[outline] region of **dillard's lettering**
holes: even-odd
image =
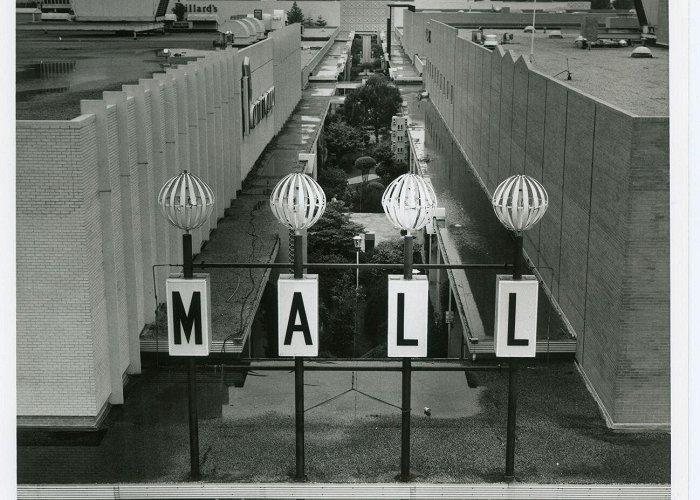
[[[293,332],[298,331],[303,332],[305,344],[308,345],[312,345],[312,341],[309,326],[301,292],[294,292],[292,301],[290,314],[284,340],[284,345],[291,345]],[[295,322],[298,314],[300,323],[298,324]]]
[[[187,4],[187,13],[200,13],[202,12],[213,13],[219,12],[216,6],[212,4],[205,6],[200,6],[192,4]]]
[[[186,314],[181,296],[179,292],[173,291],[172,293],[174,336],[174,344],[182,344],[181,333],[181,325],[184,332],[187,343],[190,343],[191,332],[193,325],[195,330],[194,345],[203,345],[202,334],[201,299],[200,292],[193,292],[189,310]]]
[[[405,320],[404,316],[405,302],[405,293],[397,293],[397,346],[418,346],[418,339],[404,339],[404,324]]]
[[[508,346],[525,346],[529,345],[529,339],[515,339],[515,325],[516,307],[516,303],[517,293],[509,293],[509,305],[508,320],[507,343]]]

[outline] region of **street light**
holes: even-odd
[[[438,204],[432,185],[419,175],[408,173],[402,175],[393,181],[387,187],[382,197],[382,206],[387,217],[394,227],[407,231],[404,237],[404,280],[412,280],[413,238],[411,231],[417,231],[426,226],[432,217],[432,213]],[[411,357],[405,357],[402,361],[402,422],[401,445],[401,467],[400,478],[401,482],[408,482],[410,475],[410,410],[411,388]]]
[[[158,196],[158,203],[164,215],[172,225],[185,231],[183,235],[183,278],[188,279],[193,279],[192,252],[192,239],[190,231],[203,225],[211,214],[215,203],[215,198],[212,190],[205,182],[186,171],[168,180],[161,189]],[[189,417],[191,477],[194,481],[199,479],[199,450],[196,393],[196,365],[194,356],[188,356],[188,395]]]
[[[523,241],[522,232],[528,230],[542,218],[548,207],[548,196],[546,190],[537,180],[525,175],[515,175],[504,180],[495,190],[492,199],[492,204],[497,217],[506,228],[515,232],[515,242],[513,279],[519,281],[522,277],[522,263]],[[509,383],[505,478],[509,481],[514,480],[514,463],[517,397],[517,378],[518,358],[511,358],[509,364]]]
[[[358,267],[356,269],[356,295],[359,290],[359,256],[361,249],[362,241],[363,237],[361,235],[357,235],[353,237],[353,242],[356,254],[356,263]]]
[[[314,225],[324,213],[326,205],[326,196],[319,184],[311,177],[303,173],[292,173],[282,178],[273,189],[270,198],[270,208],[278,221],[294,232],[294,279],[303,279],[303,237],[300,231]],[[304,376],[303,356],[296,356],[295,361],[295,410],[296,432],[296,470],[295,479],[299,481],[305,480],[304,449]]]

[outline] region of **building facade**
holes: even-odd
[[[391,124],[391,147],[394,158],[397,161],[408,163],[409,152],[410,148],[408,143],[407,118],[406,116],[393,116]]]
[[[548,190],[550,205],[542,221],[525,235],[525,250],[533,266],[550,268],[554,275],[549,293],[559,305],[577,339],[576,361],[611,428],[670,428],[669,116],[639,116],[627,113],[536,70],[522,57],[515,58],[500,47],[492,51],[457,36],[458,30],[433,18],[433,14],[405,12],[403,44],[406,54],[419,55],[425,62],[423,77],[430,98],[488,194],[509,175],[526,174],[539,179]],[[430,22],[430,38],[426,36],[426,21]]]
[[[207,180],[215,192],[217,203],[206,225],[193,232],[193,249],[200,249],[266,145],[281,128],[301,97],[299,25],[292,25],[271,33],[267,39],[242,50],[230,49],[208,53],[205,57],[105,94],[101,100],[81,101],[81,116],[65,121],[17,121],[17,417],[19,426],[97,427],[110,405],[123,403],[123,384],[128,376],[141,371],[139,337],[144,326],[154,320],[153,264],[182,262],[180,236],[157,210],[154,201],[164,181],[186,169]],[[164,283],[164,273],[155,282]]]

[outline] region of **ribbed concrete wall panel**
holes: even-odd
[[[299,26],[280,29],[278,34],[248,50],[255,73],[254,86],[257,98],[279,81],[274,113],[246,137],[245,147],[241,147],[240,55],[231,48],[200,60],[104,94],[102,100],[81,101],[83,114],[72,121],[18,122],[17,132],[17,248],[18,252],[17,329],[18,417],[20,425],[95,426],[105,413],[108,403],[123,403],[123,374],[140,372],[139,335],[144,324],[153,320],[155,305],[151,269],[154,264],[182,264],[182,231],[167,224],[156,204],[156,195],[166,180],[186,169],[210,181],[218,197],[213,220],[207,225],[205,238],[234,195],[236,189],[274,133],[276,120],[282,125],[300,99],[300,69]],[[164,301],[162,282],[171,269],[162,268],[156,278],[159,301]],[[195,233],[195,253],[203,240],[201,231]],[[274,50],[275,39],[287,45]]]
[[[543,150],[543,185],[547,189],[549,200],[548,209],[540,223],[540,253],[541,265],[552,268],[553,277],[551,291],[554,297],[559,299],[561,272],[560,273],[561,253],[562,223],[564,200],[564,192],[563,188],[565,175],[564,168],[565,164],[568,95],[567,89],[562,85],[548,81],[546,93],[544,127],[544,141],[546,146]]]
[[[629,239],[625,272],[623,303],[625,313],[623,323],[624,348],[620,352],[615,418],[627,421],[668,423],[670,419],[670,339],[667,333],[670,327],[670,264],[668,251],[670,194],[669,187],[669,159],[666,153],[669,147],[668,118],[645,119],[636,118],[633,125],[629,183],[628,214]],[[647,403],[641,408],[636,403],[640,399]]]

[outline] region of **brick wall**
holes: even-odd
[[[89,426],[98,424],[109,404],[123,404],[123,374],[140,372],[139,334],[146,323],[153,320],[155,305],[152,272],[153,264],[182,263],[181,232],[169,225],[156,206],[157,194],[166,180],[187,168],[209,183],[216,194],[216,207],[208,223],[193,235],[195,251],[209,235],[262,150],[292,112],[301,96],[299,27],[294,25],[275,32],[269,39],[244,50],[251,59],[256,97],[274,85],[278,88],[274,113],[242,140],[240,78],[242,55],[235,49],[214,52],[194,62],[103,94],[103,100],[81,101],[82,115],[71,121],[17,121],[17,401],[19,425],[46,426]],[[168,268],[157,273],[159,301],[163,300],[162,286]]]
[[[73,122],[17,122],[17,148],[25,154],[17,155],[17,384],[17,410],[20,416],[49,415],[91,415],[97,412],[96,358],[94,334],[103,333],[104,307],[99,298],[90,295],[95,286],[99,287],[94,265],[95,239],[99,238],[99,209],[97,195],[97,175],[90,167],[96,157],[94,117],[82,117]]]
[[[535,71],[523,57],[515,58],[500,47],[492,52],[457,36],[456,29],[424,16],[406,12],[403,42],[406,52],[425,56],[424,81],[432,101],[487,191],[492,192],[499,182],[511,175],[524,173],[541,180],[548,191],[550,206],[542,221],[525,236],[525,250],[535,265],[553,268],[552,292],[578,339],[577,358],[585,377],[594,391],[611,426],[667,426],[669,422],[669,260],[668,181],[669,161],[668,118],[634,117]]]

